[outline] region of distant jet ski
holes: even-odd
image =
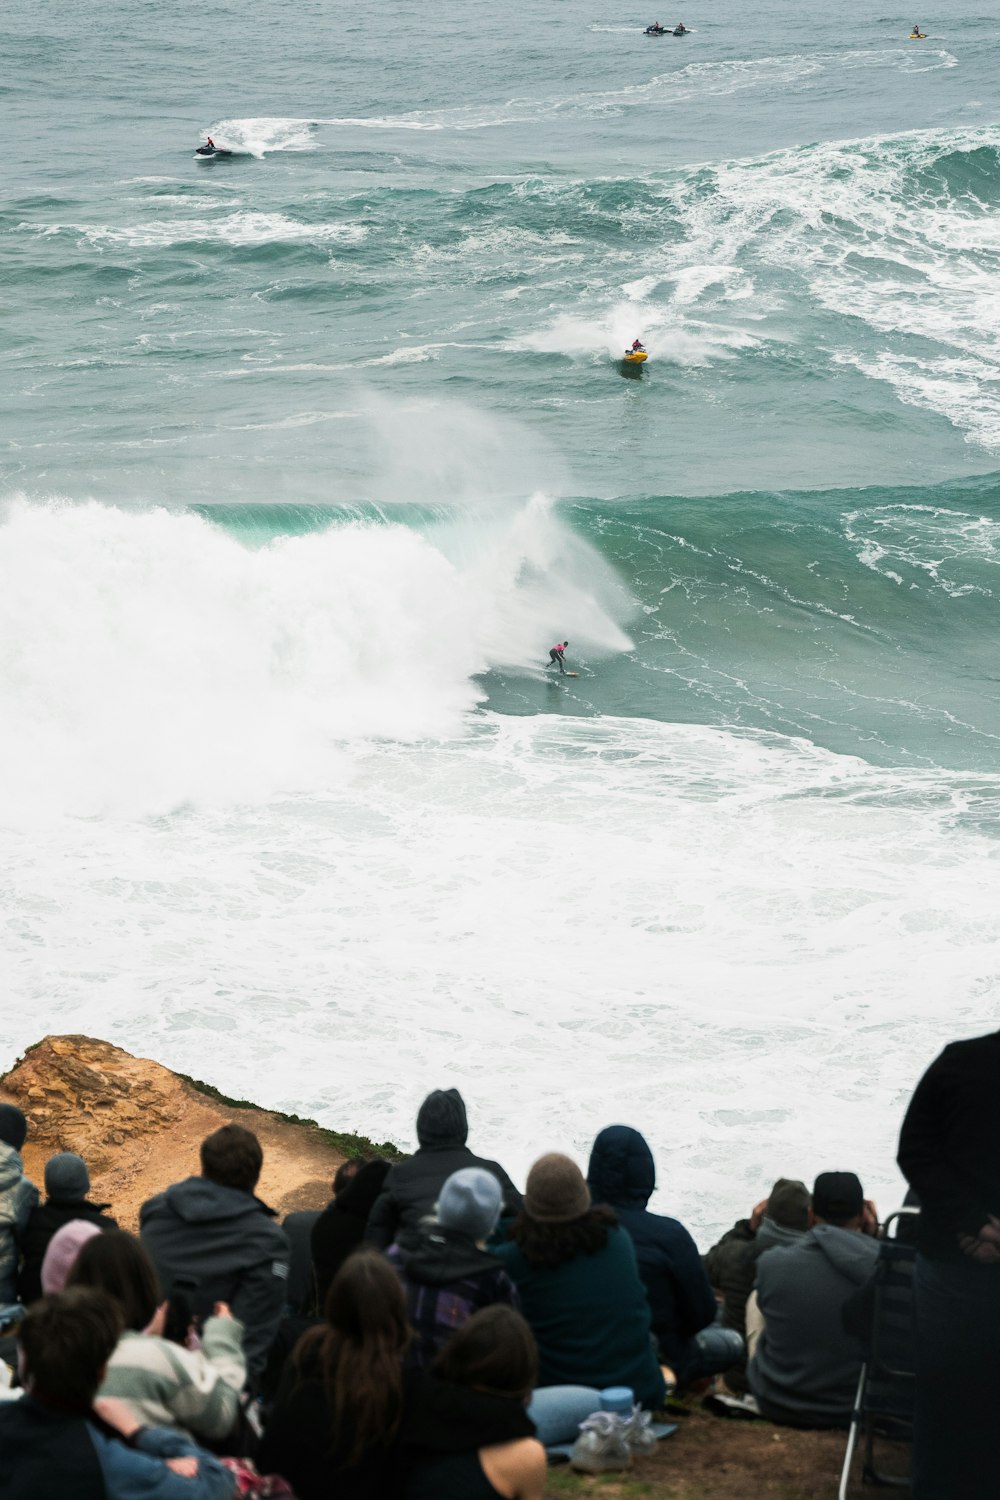
[[[672,35],[676,37],[689,34],[689,30],[683,23],[679,23],[673,30]]]
[[[645,28],[644,34],[648,36],[661,36],[667,34],[668,28],[665,28],[658,23],[655,23]]]
[[[217,146],[209,136],[206,143],[196,148],[195,155],[202,158],[230,157],[234,154],[232,150],[227,148]]]

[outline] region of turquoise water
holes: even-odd
[[[515,1154],[550,1136],[552,1095],[575,1147],[584,1149],[595,1095],[659,1135],[684,1206],[707,1226],[777,1168],[811,1175],[834,1133],[889,1193],[898,1102],[942,1039],[995,1025],[1000,694],[995,645],[1000,556],[1000,168],[996,23],[964,5],[920,17],[927,40],[907,41],[914,17],[849,6],[819,17],[783,2],[746,12],[723,0],[684,10],[688,38],[642,36],[654,15],[569,1],[528,14],[405,3],[394,8],[82,4],[56,14],[13,0],[3,12],[5,191],[0,211],[5,350],[0,465],[5,877],[13,908],[10,984],[21,1001],[11,1049],[49,1028],[102,1030],[228,1087],[406,1140],[415,1098],[445,1072],[466,1086],[496,1144],[518,1100]],[[551,641],[569,636],[576,679],[553,682],[542,668]],[[207,131],[235,155],[206,163],[192,153]],[[638,374],[619,361],[637,334],[652,356]],[[802,1134],[818,1091],[831,1102]]]

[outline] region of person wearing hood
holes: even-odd
[[[768,1196],[754,1207],[749,1217],[741,1219],[705,1254],[704,1264],[711,1285],[722,1297],[722,1325],[746,1339],[746,1304],[754,1286],[759,1258],[766,1251],[778,1246],[796,1244],[809,1229],[810,1194],[805,1184],[798,1180],[778,1178]],[[727,1386],[742,1394],[748,1390],[745,1368],[745,1357],[741,1357],[724,1371]]]
[[[19,1295],[21,1303],[28,1305],[42,1295],[41,1269],[46,1250],[53,1236],[64,1224],[77,1220],[93,1222],[100,1229],[117,1229],[117,1221],[106,1212],[111,1205],[89,1201],[90,1181],[87,1166],[80,1156],[71,1152],[61,1152],[51,1157],[45,1166],[44,1175],[46,1202],[33,1209],[27,1224],[22,1243],[23,1258],[19,1282]]]
[[[482,1168],[470,1167],[452,1174],[443,1185],[434,1217],[421,1226],[411,1248],[395,1245],[386,1253],[402,1279],[409,1320],[415,1336],[407,1358],[417,1368],[427,1367],[453,1334],[476,1312],[495,1304],[506,1304],[518,1311],[520,1304],[516,1289],[497,1259],[483,1248],[498,1223],[502,1202],[501,1187],[495,1176]]]
[[[619,1124],[601,1130],[593,1145],[588,1170],[588,1185],[595,1202],[609,1205],[632,1240],[640,1275],[647,1292],[660,1359],[673,1370],[679,1385],[686,1385],[730,1367],[743,1354],[742,1338],[716,1324],[717,1304],[691,1234],[675,1219],[649,1212],[646,1206],[655,1186],[655,1168],[651,1150],[639,1131]]]
[[[286,1292],[286,1302],[289,1315],[312,1317],[317,1315],[321,1304],[318,1300],[311,1245],[312,1232],[324,1209],[310,1210],[294,1210],[283,1217],[282,1226],[289,1243],[290,1258]],[[331,1185],[332,1193],[330,1208],[364,1164],[360,1158],[348,1158],[338,1166]]]
[[[0,1325],[6,1320],[1,1317],[6,1308],[18,1309],[17,1289],[22,1240],[30,1215],[39,1202],[38,1189],[25,1175],[21,1152],[27,1133],[27,1123],[23,1112],[13,1104],[0,1103]]]
[[[365,1234],[365,1241],[383,1249],[398,1240],[403,1244],[415,1236],[420,1220],[431,1213],[444,1183],[453,1172],[466,1167],[480,1167],[492,1173],[500,1184],[503,1195],[503,1216],[512,1216],[520,1210],[522,1199],[505,1170],[495,1161],[478,1157],[467,1147],[468,1121],[464,1100],[457,1089],[434,1090],[425,1098],[418,1112],[416,1126],[419,1147],[412,1157],[392,1166],[370,1215]]]
[[[202,1174],[176,1184],[144,1203],[140,1212],[140,1236],[154,1263],[164,1296],[186,1291],[196,1317],[208,1318],[217,1302],[226,1303],[245,1328],[244,1348],[251,1385],[261,1372],[284,1311],[289,1252],[286,1236],[275,1220],[276,1214],[254,1194],[264,1158],[256,1135],[237,1125],[225,1125],[206,1138],[200,1148]]]
[[[363,1165],[338,1193],[331,1204],[321,1212],[313,1227],[311,1235],[311,1253],[316,1289],[316,1309],[322,1311],[328,1290],[334,1278],[348,1256],[362,1244],[371,1212],[383,1188],[391,1164],[383,1159],[376,1159]]]
[[[820,1173],[814,1185],[810,1230],[796,1244],[769,1249],[757,1262],[756,1288],[747,1305],[747,1324],[751,1355],[748,1367],[749,1385],[763,1415],[774,1421],[801,1428],[848,1428],[864,1354],[862,1342],[843,1328],[844,1303],[872,1276],[878,1255],[877,1220],[873,1205],[864,1199],[861,1181],[851,1172]]]

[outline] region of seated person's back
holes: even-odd
[[[757,1263],[756,1301],[764,1326],[748,1366],[749,1386],[763,1412],[774,1420],[805,1427],[847,1427],[863,1359],[861,1343],[843,1329],[843,1304],[871,1277],[878,1255],[873,1209],[864,1200],[860,1182],[854,1173],[820,1173],[813,1190],[812,1227],[797,1245],[765,1251]],[[752,1302],[748,1308],[747,1325],[751,1330]]]
[[[202,1175],[184,1180],[144,1203],[140,1215],[140,1235],[154,1262],[164,1296],[183,1290],[199,1317],[209,1316],[216,1301],[226,1303],[245,1328],[244,1347],[251,1379],[261,1373],[284,1310],[289,1246],[272,1210],[254,1195],[262,1164],[262,1151],[255,1135],[241,1127],[228,1124],[207,1137],[201,1144]]]

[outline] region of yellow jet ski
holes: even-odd
[[[634,364],[641,364],[647,360],[648,356],[648,352],[641,348],[637,350],[630,349],[625,352],[623,359],[625,363]]]
[[[915,39],[926,39],[927,35],[926,33],[913,32],[909,35],[908,39],[912,40]]]

